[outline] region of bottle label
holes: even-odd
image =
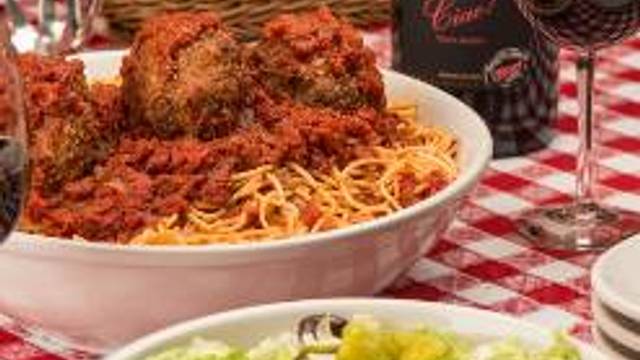
[[[528,47],[533,31],[517,10],[512,0],[418,0],[408,1],[398,0],[395,5],[396,19],[401,18],[394,28],[395,45],[399,47],[394,58],[394,67],[402,71],[444,87],[508,86],[527,73],[530,62],[530,52]]]
[[[531,65],[531,56],[529,51],[519,49],[520,48],[506,48],[498,51],[494,57],[485,67],[484,71],[485,79],[485,83],[490,84],[494,84],[501,87],[508,87],[515,86],[523,82],[528,72]]]
[[[487,43],[488,40],[481,34],[474,34],[456,33],[456,30],[466,26],[472,26],[487,20],[494,14],[496,7],[496,0],[481,1],[467,6],[462,6],[453,0],[424,0],[422,4],[422,16],[428,21],[433,32],[433,38],[440,43],[468,44],[475,43]]]

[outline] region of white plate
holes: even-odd
[[[359,299],[344,299],[310,300],[266,305],[232,311],[194,320],[180,324],[142,338],[107,358],[107,360],[127,360],[140,359],[169,347],[184,343],[196,336],[221,340],[240,346],[250,346],[263,337],[276,335],[289,330],[300,318],[310,314],[323,313],[331,313],[347,317],[354,314],[369,314],[386,323],[415,324],[426,324],[450,330],[463,335],[494,338],[517,337],[531,346],[544,347],[551,343],[553,336],[551,331],[526,322],[488,311],[437,303],[405,300]],[[581,353],[583,360],[603,360],[608,359],[594,348],[574,340]]]
[[[592,331],[594,341],[598,349],[604,354],[611,360],[637,360],[637,358],[623,356],[611,347],[609,342],[606,340],[602,331],[595,326]]]
[[[617,245],[603,254],[596,262],[592,271],[592,282],[593,290],[600,300],[611,308],[624,315],[637,321],[640,321],[640,283],[639,279],[640,267],[640,235],[637,235]]]
[[[629,348],[640,352],[640,333],[635,333],[616,320],[597,298],[597,296],[593,296],[592,305],[593,317],[599,329],[621,344]]]

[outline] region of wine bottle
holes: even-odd
[[[494,138],[494,157],[502,157],[520,155],[543,148],[548,144],[552,137],[551,125],[557,114],[557,100],[558,52],[557,47],[535,31],[522,15],[513,0],[393,0],[393,53],[392,66],[396,70],[421,79],[445,90],[471,106],[484,118]]]

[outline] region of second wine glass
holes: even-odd
[[[28,187],[28,157],[26,149],[27,140],[22,85],[17,69],[14,63],[14,54],[9,39],[9,31],[5,23],[0,18],[0,244],[5,240],[17,224]]]
[[[577,177],[575,200],[570,203],[538,208],[522,215],[518,222],[521,232],[537,245],[545,247],[581,250],[603,249],[611,246],[640,230],[640,214],[602,205],[598,200],[594,191],[596,161],[594,151],[596,131],[594,108],[594,68],[597,51],[625,39],[634,34],[640,26],[640,0],[516,0],[520,9],[535,27],[561,46],[572,49],[578,53],[577,72],[579,110],[578,129],[580,140],[576,173]]]
[[[46,54],[63,54],[79,50],[84,43],[91,29],[92,22],[100,9],[101,1],[97,0],[6,0],[6,12],[10,20],[11,40],[18,52],[36,52]]]

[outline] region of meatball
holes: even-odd
[[[47,119],[64,117],[68,115],[79,116],[86,112],[89,105],[89,88],[84,78],[82,61],[76,60],[68,61],[61,57],[45,56],[30,53],[17,56],[17,65],[23,79],[25,87],[27,105],[27,118],[30,131],[36,131],[46,124]]]
[[[248,60],[255,72],[255,79],[276,96],[285,96],[312,106],[326,106],[341,110],[348,110],[366,106],[381,110],[385,104],[384,89],[381,76],[376,66],[374,53],[364,46],[359,32],[347,22],[337,18],[326,8],[322,8],[317,11],[298,15],[282,15],[267,23],[264,28],[262,40],[248,51]]]
[[[233,129],[242,115],[245,105],[249,102],[244,81],[245,75],[241,61],[241,48],[215,14],[203,12],[195,13],[177,12],[153,17],[145,22],[135,36],[130,55],[125,58],[121,72],[126,106],[132,126],[147,128],[160,138],[172,138],[185,135],[206,139],[225,135]]]
[[[40,188],[46,191],[55,191],[64,183],[85,176],[91,172],[95,164],[105,159],[118,138],[123,119],[119,89],[113,86],[101,85],[90,88],[83,75],[84,67],[80,61],[66,60],[61,57],[48,57],[32,54],[19,55],[17,60],[18,68],[23,78],[27,105],[27,122],[32,170],[32,183],[35,188]]]

